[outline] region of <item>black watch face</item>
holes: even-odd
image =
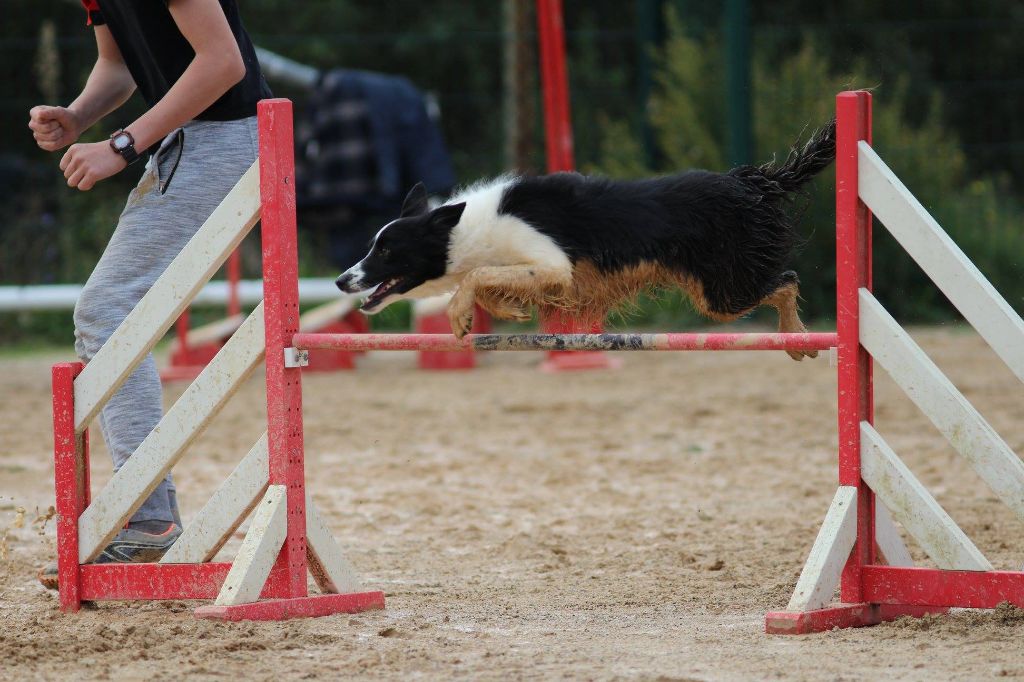
[[[125,134],[122,134],[115,137],[113,141],[114,147],[119,151],[126,149],[130,144],[130,140],[129,136]]]

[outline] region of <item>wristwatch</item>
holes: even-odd
[[[110,145],[113,150],[125,159],[126,163],[130,165],[140,157],[134,146],[135,142],[132,134],[122,129],[113,133],[110,137]]]

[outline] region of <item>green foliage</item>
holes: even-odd
[[[990,176],[968,181],[966,159],[956,135],[944,123],[938,95],[912,96],[907,78],[897,78],[874,88],[873,146],[974,262],[1018,310],[1024,309],[1024,237],[1024,208]],[[715,41],[689,38],[676,18],[669,18],[670,34],[657,57],[658,87],[650,106],[650,118],[663,159],[654,169],[645,167],[639,143],[622,122],[603,121],[602,160],[591,168],[615,177],[636,177],[651,173],[668,173],[695,167],[725,170],[724,90],[719,86],[721,68]],[[765,160],[784,157],[791,146],[833,115],[836,92],[878,83],[864,64],[856,63],[850,73],[834,73],[813,41],[806,39],[801,47],[779,62],[755,57],[753,104],[757,158]],[[806,317],[812,320],[833,319],[835,294],[834,170],[823,173],[794,204],[806,240],[793,265],[801,277]],[[939,321],[955,314],[941,294],[882,227],[875,229],[874,262],[876,292],[898,318],[908,321]],[[644,303],[636,321],[642,324],[666,315],[683,315],[681,305],[673,297],[661,304]]]

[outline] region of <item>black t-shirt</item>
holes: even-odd
[[[81,0],[88,12],[90,24],[99,25],[104,24],[108,27],[141,94],[149,106],[155,105],[181,76],[195,56],[194,50],[178,28],[167,6],[167,0]],[[263,76],[250,38],[243,27],[235,0],[219,0],[246,66],[246,76],[195,118],[205,120],[235,120],[255,115],[257,101],[273,96]]]

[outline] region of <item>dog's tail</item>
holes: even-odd
[[[796,146],[791,150],[784,163],[780,167],[773,162],[766,163],[759,166],[743,166],[733,169],[729,174],[751,181],[766,180],[771,186],[761,188],[766,195],[779,194],[787,194],[798,190],[815,176],[834,162],[836,145],[835,136],[836,122],[834,118],[814,132],[802,148]]]

